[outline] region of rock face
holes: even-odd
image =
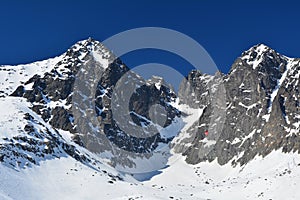
[[[222,75],[222,80],[218,83],[224,85],[226,92],[224,99],[226,99],[226,112],[223,129],[217,133],[219,137],[215,141],[214,147],[204,154],[199,154],[199,149],[208,142],[202,141],[196,137],[189,148],[184,153],[187,157],[187,162],[194,164],[206,160],[212,161],[216,158],[221,165],[230,162],[234,165],[239,164],[244,165],[258,155],[267,156],[271,151],[280,149],[284,152],[300,152],[299,133],[300,133],[299,120],[300,115],[299,104],[299,90],[300,86],[299,79],[300,69],[299,59],[291,59],[281,55],[263,44],[259,44],[244,52],[234,63],[228,75]],[[182,100],[194,108],[198,100],[200,106],[211,104],[208,100],[209,84],[202,80],[208,80],[207,75],[195,72],[191,72],[188,77],[188,81],[182,82],[182,88],[186,88],[189,85],[194,85],[195,91],[194,99]],[[197,132],[200,134],[205,131],[201,128],[207,126],[207,119],[211,116],[210,109],[205,109],[203,114],[193,128],[200,127]],[[185,96],[187,91],[181,91],[181,96]],[[214,131],[209,134],[216,134]]]
[[[22,134],[0,140],[0,162],[7,162],[16,167],[22,158],[31,163],[38,164],[39,160],[69,155],[82,162],[96,162],[87,155],[81,151],[85,148],[94,153],[106,153],[110,148],[118,147],[108,155],[111,165],[116,166],[135,167],[135,158],[148,159],[159,146],[168,144],[172,141],[173,150],[186,156],[186,162],[193,164],[208,160],[212,161],[216,159],[222,165],[228,163],[244,165],[258,155],[266,156],[273,150],[282,149],[283,152],[300,151],[300,144],[299,137],[300,131],[299,90],[300,60],[288,58],[279,54],[265,45],[259,44],[244,52],[234,63],[229,73],[225,75],[219,72],[214,75],[203,74],[198,71],[192,71],[188,74],[187,79],[182,81],[177,97],[174,91],[160,77],[154,77],[149,80],[144,80],[136,74],[130,71],[128,67],[100,43],[92,39],[88,39],[75,44],[65,53],[44,73],[38,73],[21,82],[13,91],[11,86],[6,92],[1,92],[1,97],[19,98],[30,102],[29,111],[24,114],[25,125],[21,129]],[[173,126],[176,120],[186,117],[186,113],[180,111],[175,105],[176,99],[181,104],[185,104],[194,109],[200,109],[202,113],[198,120],[187,129],[187,137],[183,140],[173,140],[175,134],[163,134],[155,127],[166,128]],[[144,130],[148,135],[137,135],[140,129]],[[61,133],[69,133],[69,142]],[[78,73],[84,81],[78,83]],[[206,130],[210,133],[207,137],[203,134]]]

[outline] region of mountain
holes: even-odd
[[[128,121],[127,118],[131,117],[134,124],[128,124],[125,126],[132,126],[130,131],[137,132],[135,128],[142,124],[147,124],[150,119],[150,115],[149,110],[152,105],[157,104],[161,105],[167,112],[167,121],[162,126],[167,127],[175,117],[180,116],[180,112],[176,109],[170,106],[169,102],[174,101],[176,96],[173,91],[163,85],[158,90],[154,82],[143,83],[140,77],[129,71],[128,67],[118,59],[101,44],[93,39],[89,39],[84,41],[79,42],[70,48],[58,61],[49,72],[46,72],[42,75],[35,75],[24,83],[19,85],[16,89],[10,96],[17,97],[22,97],[32,104],[29,108],[40,116],[44,122],[56,130],[66,131],[70,133],[73,141],[79,145],[85,147],[89,150],[98,154],[103,153],[106,157],[106,151],[110,151],[111,143],[117,146],[113,151],[117,158],[112,155],[108,155],[111,163],[115,167],[119,165],[131,167],[136,164],[130,159],[133,156],[144,157],[143,153],[149,155],[161,143],[167,143],[173,138],[163,138],[158,132],[149,137],[142,138],[132,136],[121,130],[112,117],[111,100],[114,88],[117,82],[122,76],[127,75],[127,82],[132,83],[133,89],[138,89],[133,94],[130,101],[130,115],[126,116],[122,116],[124,121]],[[84,125],[90,123],[90,118],[98,118],[97,122],[99,137],[94,137],[94,134],[87,135],[82,133],[94,132],[96,128]],[[97,77],[91,78],[91,74],[80,74],[79,68],[83,65],[91,68],[87,71],[93,71],[92,74],[101,77],[96,84]],[[72,88],[81,87],[89,88],[93,84],[97,85],[95,93],[85,94],[88,90],[78,92]],[[76,75],[94,81],[78,85],[74,84]],[[95,99],[95,108],[88,103],[82,107],[76,105],[82,106],[82,99],[86,99],[88,95],[91,95],[90,100]],[[80,114],[87,115],[87,112],[81,113],[81,109],[96,109],[95,116],[84,117]],[[120,161],[120,154],[124,159]],[[119,99],[125,99],[123,95]],[[74,102],[76,98],[80,102]],[[98,64],[100,67],[93,67]],[[73,117],[75,112],[77,117]],[[132,151],[135,155],[130,155]],[[127,89],[131,86],[126,85]],[[33,116],[29,116],[30,120]],[[118,111],[120,113],[120,107]]]
[[[2,111],[0,118],[0,153],[1,171],[0,198],[5,199],[48,199],[59,198],[94,199],[100,196],[104,199],[214,199],[226,198],[251,199],[255,198],[268,199],[280,199],[273,195],[290,195],[288,190],[278,189],[277,184],[290,180],[289,187],[294,188],[299,180],[300,153],[298,140],[300,131],[299,90],[300,59],[289,58],[262,44],[257,45],[244,52],[233,64],[228,75],[217,72],[213,75],[204,74],[195,70],[191,71],[181,84],[178,93],[160,77],[155,76],[147,81],[130,70],[126,65],[101,43],[90,38],[78,42],[59,57],[24,65],[10,66],[0,66],[0,107]],[[258,193],[248,193],[247,188],[258,189],[253,184],[263,185],[265,180],[270,182]],[[18,193],[13,190],[18,184],[21,188]],[[297,199],[300,194],[295,193],[290,199]],[[242,186],[245,190],[245,195],[240,192]],[[263,168],[264,165],[274,167]],[[209,134],[204,136],[206,129]]]
[[[273,151],[282,148],[282,152],[300,152],[299,145],[299,116],[300,112],[299,107],[299,59],[292,59],[281,55],[263,44],[259,44],[244,52],[233,64],[229,73],[225,75],[220,75],[222,80],[217,83],[224,86],[225,90],[224,95],[218,98],[224,99],[225,109],[226,115],[222,116],[224,119],[224,124],[221,131],[210,130],[211,136],[217,135],[213,149],[203,150],[209,152],[204,155],[200,155],[197,149],[204,148],[207,142],[199,142],[200,133],[194,140],[188,143],[189,147],[183,155],[187,155],[187,162],[194,164],[207,160],[212,161],[217,159],[219,164],[223,165],[230,162],[234,165],[238,164],[243,165],[247,163],[259,154],[264,157]],[[195,99],[191,100],[182,100],[190,106],[195,106],[195,102],[207,106],[199,120],[193,127],[197,132],[202,133],[208,124],[220,123],[220,119],[212,120],[209,117],[214,115],[209,98],[209,91],[212,91],[210,82],[214,80],[199,72],[191,72],[188,77],[187,81],[183,82],[181,87],[185,89],[189,85],[195,85]],[[221,109],[216,109],[219,116]],[[182,143],[177,146],[182,146]]]

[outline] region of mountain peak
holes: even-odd
[[[95,49],[93,48],[101,44],[100,42],[90,37],[89,38],[82,40],[79,41],[74,44],[71,48],[76,49],[74,50],[83,48],[87,49],[86,48],[90,50]]]
[[[279,63],[284,60],[284,56],[281,55],[271,48],[266,45],[262,43],[260,43],[252,47],[248,50],[242,53],[241,57],[240,57],[242,61],[243,61],[253,68],[254,69],[255,69],[262,65],[262,63],[272,63],[277,65],[277,62],[275,63],[272,62],[274,61],[278,61],[278,63]],[[276,66],[274,67],[279,67],[277,66]]]
[[[250,49],[254,48],[255,49],[265,50],[263,49],[272,49],[270,47],[263,43],[259,43],[255,45]]]
[[[88,38],[83,40],[81,40],[77,42],[69,48],[65,54],[65,59],[64,59],[67,65],[70,64],[70,60],[79,60],[79,62],[84,62],[85,59],[88,59],[87,55],[88,57],[93,59],[97,62],[101,64],[103,68],[107,68],[109,64],[115,60],[116,59],[115,55],[100,42],[96,40],[91,37]]]
[[[271,52],[275,52],[275,50],[274,50],[268,46],[262,43],[258,43],[260,44],[257,44],[253,46],[249,49],[245,51],[242,55],[243,56],[251,54],[254,54],[252,53],[260,55],[265,54]]]

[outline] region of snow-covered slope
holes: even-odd
[[[57,63],[61,60],[63,56],[60,56],[46,60],[42,61],[40,61],[28,64],[20,65],[13,66],[5,65],[0,66],[0,81],[1,79],[0,88],[0,96],[4,97],[12,93],[19,85],[23,84],[35,75],[42,75],[47,72],[50,72]]]
[[[300,194],[298,190],[300,179],[300,156],[297,154],[291,154],[287,155],[277,151],[272,153],[265,158],[258,157],[252,161],[245,167],[232,168],[230,165],[221,166],[216,162],[191,165],[186,164],[183,157],[176,157],[175,162],[171,160],[172,165],[161,172],[150,180],[141,183],[136,181],[129,176],[125,177],[124,181],[113,181],[118,178],[112,178],[102,173],[108,169],[103,168],[103,171],[92,170],[76,160],[69,158],[56,159],[44,162],[39,166],[34,167],[19,171],[0,165],[0,198],[4,200],[9,199],[23,199],[21,200],[42,199],[48,200],[57,199],[84,199],[123,200],[134,199],[157,200],[179,199],[204,200],[210,199],[215,200],[224,199],[222,200],[243,199],[248,200],[259,199],[276,200],[287,199],[296,200],[300,198]]]

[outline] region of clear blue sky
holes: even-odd
[[[122,31],[133,28],[149,26],[155,26],[173,29],[184,33],[198,41],[210,54],[221,71],[227,72],[235,59],[245,50],[258,43],[264,43],[284,54],[293,57],[300,57],[300,17],[299,4],[288,0],[277,2],[268,0],[264,1],[253,0],[249,1],[220,1],[198,0],[173,1],[169,0],[161,1],[156,0],[122,1],[109,0],[103,1],[81,1],[71,0],[59,1],[55,0],[49,1],[28,0],[22,1],[0,1],[0,38],[1,42],[0,57],[0,64],[11,64],[26,63],[55,56],[64,52],[75,42],[90,36],[100,41],[104,40],[110,36]],[[174,55],[159,51],[145,51],[132,53],[123,59],[127,65],[133,66],[149,62],[159,62],[177,67],[186,63]]]

